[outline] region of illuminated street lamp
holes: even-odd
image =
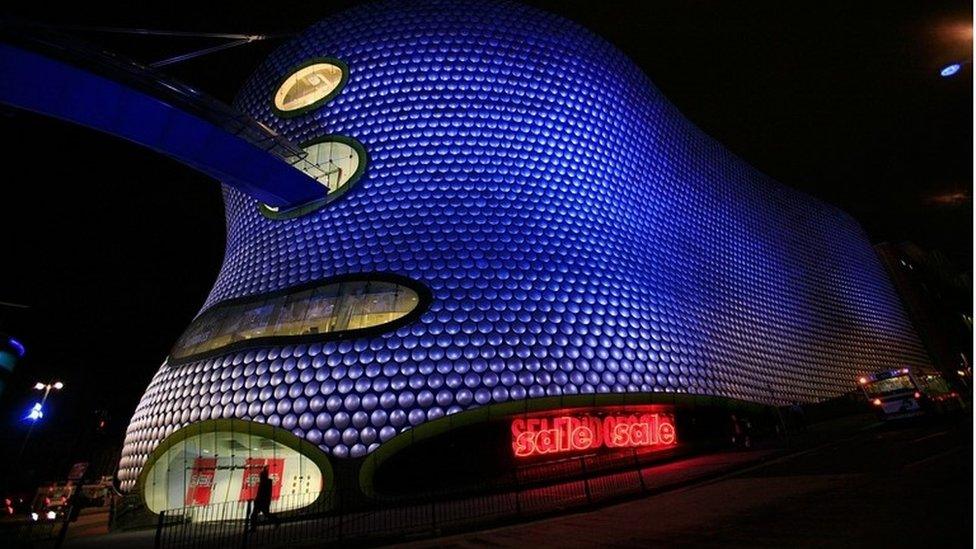
[[[961,65],[958,63],[953,63],[943,67],[940,71],[940,76],[945,77],[950,77],[956,74],[961,69]]]
[[[964,63],[960,62],[954,62],[943,67],[940,71],[940,76],[944,78],[948,78],[954,76],[961,70]]]
[[[38,382],[32,387],[36,390],[40,390],[44,391],[42,398],[39,402],[34,403],[34,404],[25,418],[35,422],[43,417],[43,407],[52,389],[57,390],[63,389],[64,385],[61,381],[55,381],[52,383],[48,383]]]
[[[32,406],[26,418],[32,421],[37,421],[43,417],[43,412],[42,405],[39,401]]]
[[[17,461],[19,462],[22,455],[26,447],[35,424],[44,417],[43,407],[52,389],[57,390],[63,389],[64,385],[61,381],[54,381],[50,383],[37,382],[33,387],[34,390],[43,390],[43,395],[40,401],[33,404],[25,418],[31,422],[30,428],[29,428],[19,452]]]

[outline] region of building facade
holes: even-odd
[[[971,273],[959,272],[941,252],[926,250],[911,242],[892,243],[886,242],[874,246],[905,306],[908,316],[935,366],[943,377],[965,394],[970,388],[973,340],[972,335],[972,284]]]
[[[278,49],[259,67],[240,92],[236,107],[305,148],[328,195],[294,211],[278,211],[226,186],[227,247],[223,267],[203,308],[151,382],[129,425],[119,471],[124,489],[142,489],[152,511],[218,501],[217,491],[243,498],[255,470],[269,466],[300,507],[337,483],[332,468],[350,468],[423,427],[499,417],[567,409],[565,448],[668,443],[673,411],[648,408],[697,396],[767,404],[821,401],[851,390],[858,374],[896,365],[926,366],[929,362],[865,233],[847,213],[770,179],[733,155],[686,120],[626,56],[575,23],[509,1],[435,1],[372,3],[329,17]],[[556,451],[537,437],[547,422],[512,424],[514,452]],[[645,408],[588,408],[631,403]]]

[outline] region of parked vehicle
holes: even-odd
[[[876,407],[884,419],[895,419],[918,416],[925,414],[939,414],[961,409],[962,402],[958,393],[950,387],[943,377],[936,373],[919,371],[905,367],[862,376],[858,382],[869,403]]]

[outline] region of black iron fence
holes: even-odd
[[[372,543],[436,535],[499,523],[518,521],[590,506],[661,490],[659,464],[622,470],[611,471],[597,463],[578,458],[560,466],[567,469],[574,467],[584,476],[550,484],[527,484],[475,495],[430,494],[405,500],[374,500],[375,509],[354,508],[342,494],[332,492],[321,494],[313,504],[294,510],[277,512],[272,519],[263,516],[251,517],[251,502],[228,502],[205,506],[170,510],[159,514],[155,540],[155,548],[190,548],[229,547],[239,548],[308,543],[368,542]],[[309,495],[284,496],[275,503],[277,510],[308,503]]]
[[[418,495],[378,496],[365,501],[363,494],[323,493],[314,498],[307,494],[284,496],[274,503],[275,517],[251,516],[252,502],[231,502],[169,510],[159,514],[155,535],[155,548],[264,547],[289,545],[343,543],[373,544],[442,534],[541,517],[656,492],[703,477],[692,462],[732,445],[744,447],[739,439],[713,435],[727,426],[722,421],[709,423],[701,420],[699,425],[686,425],[685,434],[701,431],[715,436],[689,436],[681,446],[669,451],[645,452],[641,449],[573,457],[554,462],[523,463],[509,473],[475,486],[459,486],[452,490]],[[778,409],[763,415],[756,415],[747,433],[768,450],[792,446],[789,434],[798,428],[785,420]],[[680,462],[667,461],[679,456],[690,457]],[[724,421],[728,417],[720,413],[714,417]],[[726,471],[715,468],[713,475]]]

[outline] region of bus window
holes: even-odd
[[[907,374],[870,382],[864,385],[864,391],[869,397],[881,396],[901,391],[914,391],[916,388],[910,377]]]
[[[925,375],[923,378],[923,382],[928,392],[934,395],[937,395],[949,393],[951,389],[945,379],[940,376],[932,375]]]

